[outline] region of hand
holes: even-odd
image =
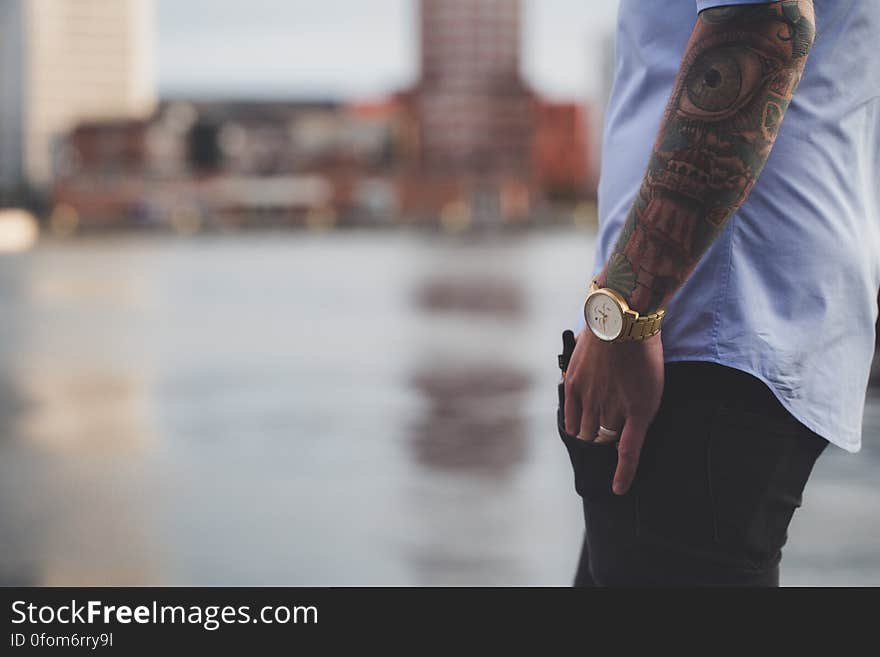
[[[640,456],[646,433],[659,408],[664,382],[664,363],[662,342],[659,334],[643,341],[613,344],[602,342],[586,328],[577,338],[576,345],[566,374],[565,387],[565,432],[582,440],[593,441],[600,425],[621,433],[618,448],[618,464],[613,483],[613,493],[623,495],[629,491],[637,470]]]

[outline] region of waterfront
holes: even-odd
[[[247,234],[184,239],[135,236],[45,242],[25,253],[0,258],[0,584],[51,585],[464,585],[567,585],[576,561],[582,523],[566,456],[554,430],[559,330],[574,318],[593,255],[590,232],[560,231],[488,237],[374,232]],[[871,397],[866,415],[865,449],[856,457],[830,447],[822,458],[794,523],[783,569],[784,584],[880,585],[880,485],[880,398]]]

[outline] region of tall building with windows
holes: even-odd
[[[50,182],[58,143],[62,135],[82,121],[142,118],[152,113],[157,101],[153,59],[154,0],[0,0],[0,154],[0,187],[7,189],[23,182],[40,187]]]
[[[528,170],[532,129],[532,95],[522,80],[520,72],[521,46],[521,0],[420,0],[421,76],[415,99],[419,126],[420,148],[423,166],[430,170],[456,169],[482,173],[524,173]]]

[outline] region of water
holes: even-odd
[[[582,523],[567,458],[555,434],[554,417],[560,328],[573,320],[590,267],[592,239],[588,233],[565,232],[487,239],[380,233],[247,235],[186,239],[130,237],[43,244],[29,253],[0,258],[0,555],[0,584],[79,585],[344,585],[569,584],[576,560]],[[856,457],[831,448],[823,456],[793,526],[782,577],[787,584],[880,584],[880,490],[875,473],[880,462],[880,401],[871,399],[867,413],[865,451]]]

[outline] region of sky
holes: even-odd
[[[417,78],[417,0],[157,0],[157,38],[159,87],[163,96],[257,96],[371,99],[407,86]],[[599,97],[602,90],[601,58],[605,34],[612,32],[619,0],[524,0],[523,73],[534,88],[548,97],[564,99]]]

